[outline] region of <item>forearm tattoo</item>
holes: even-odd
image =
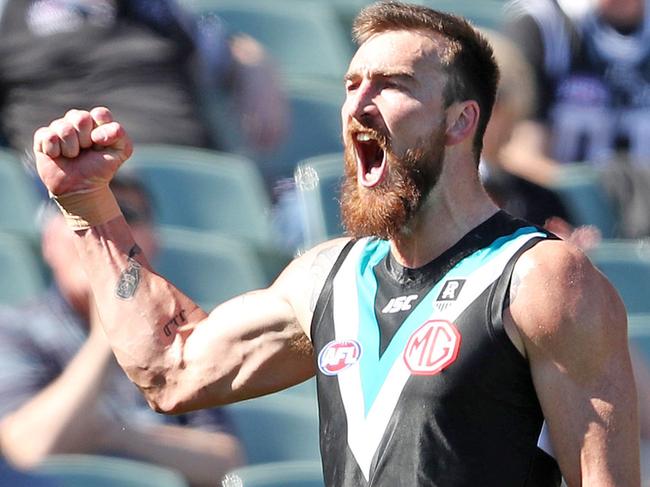
[[[137,289],[140,282],[140,278],[141,264],[136,261],[134,257],[142,252],[138,245],[136,243],[129,251],[127,262],[128,262],[128,267],[120,274],[115,291],[117,297],[121,299],[127,300],[133,297]]]
[[[173,331],[174,331],[179,327],[187,322],[185,310],[181,310],[163,326],[163,330],[164,334],[168,337],[172,335]]]

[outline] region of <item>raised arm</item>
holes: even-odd
[[[67,213],[70,223],[76,227],[76,245],[90,280],[104,327],[117,359],[128,375],[143,391],[152,407],[163,412],[178,412],[226,403],[278,390],[306,379],[314,374],[311,344],[308,337],[310,315],[309,302],[311,289],[310,262],[315,254],[309,253],[293,262],[270,288],[245,294],[219,306],[209,315],[168,282],[153,271],[135,243],[128,226],[116,207],[107,185],[115,172],[131,153],[131,144],[123,129],[105,108],[97,108],[90,112],[71,111],[63,118],[36,132],[34,146],[39,176]]]
[[[528,358],[535,386],[549,430],[554,452],[568,486],[640,486],[639,459],[639,431],[636,394],[627,340],[626,313],[621,300],[611,285],[580,251],[561,241],[542,242],[526,253],[517,264],[511,285],[510,328],[514,341]]]

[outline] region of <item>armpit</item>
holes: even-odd
[[[304,334],[300,334],[293,338],[289,344],[290,349],[292,354],[296,354],[302,356],[312,356],[314,352],[312,344],[309,338]]]

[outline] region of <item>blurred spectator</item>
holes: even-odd
[[[599,239],[599,231],[591,227],[574,228],[570,221],[567,210],[557,194],[550,190],[516,175],[512,173],[508,165],[509,160],[503,158],[502,151],[509,141],[515,125],[532,113],[535,105],[535,85],[531,68],[517,47],[508,38],[494,31],[483,30],[492,46],[500,69],[500,81],[493,111],[485,133],[483,151],[479,169],[482,181],[487,191],[496,203],[513,215],[548,229],[563,238],[572,240],[575,244],[585,248],[593,246]]]
[[[229,35],[225,26],[214,16],[193,17],[171,0],[7,0],[0,3],[0,124],[9,145],[18,150],[30,149],[34,129],[57,117],[70,108],[87,108],[100,104],[107,105],[124,124],[134,140],[141,143],[164,143],[219,148],[224,148],[223,141],[216,141],[203,115],[197,94],[202,90],[230,89],[236,99],[245,142],[259,150],[275,146],[286,129],[287,106],[279,89],[273,66],[261,46],[250,37]]]
[[[624,160],[632,166],[648,166],[650,159],[650,34],[646,0],[574,0],[557,2],[553,0],[514,0],[509,3],[507,29],[534,68],[538,82],[540,102],[535,117],[518,127],[508,149],[508,156],[517,167],[518,172],[540,183],[551,181],[556,176],[558,162],[583,161],[602,166],[610,165],[613,160]]]
[[[17,467],[28,468],[52,453],[97,453],[118,455],[156,463],[180,470],[193,485],[215,485],[223,474],[241,463],[240,445],[232,433],[225,411],[216,409],[169,417],[156,414],[142,400],[141,395],[116,364],[97,317],[88,281],[78,260],[71,232],[57,211],[50,211],[43,225],[42,246],[43,255],[52,272],[54,284],[44,295],[27,305],[0,310],[0,442],[2,455]],[[146,194],[136,181],[119,179],[113,185],[113,190],[144,254],[154,256],[156,244],[151,222],[151,210]]]

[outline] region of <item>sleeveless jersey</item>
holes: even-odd
[[[389,242],[371,238],[350,242],[336,261],[317,303],[312,324],[312,338],[318,362],[317,382],[320,413],[321,448],[326,486],[404,486],[475,487],[560,486],[560,475],[557,463],[539,447],[543,418],[527,363],[506,335],[501,316],[507,302],[510,277],[517,256],[550,234],[499,211],[430,263],[418,269],[404,269],[390,257]]]

